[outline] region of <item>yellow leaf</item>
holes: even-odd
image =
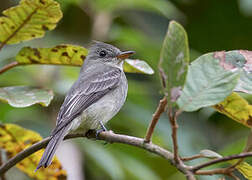
[[[237,166],[236,167],[237,170],[242,174],[243,174],[243,176],[249,180],[252,180],[252,166],[249,164],[245,162],[243,162]]]
[[[252,105],[248,104],[249,103],[238,94],[236,93],[232,93],[231,95],[227,97],[224,101],[214,106],[213,107],[219,112],[244,125],[251,128],[252,126]]]
[[[88,51],[86,48],[79,46],[67,44],[61,44],[63,45],[58,45],[52,48],[37,48],[25,47],[17,54],[16,59],[19,65],[34,64],[43,64],[64,65],[81,66],[83,63],[88,53]],[[138,60],[126,59],[124,65],[124,71],[130,73],[132,73],[153,74],[154,72],[150,66],[144,61]]]
[[[59,4],[53,0],[21,0],[19,5],[15,6],[3,11],[3,17],[0,17],[0,42],[2,42],[1,47],[5,44],[14,44],[23,41],[41,37],[44,35],[46,30],[51,30],[55,28],[58,21],[62,18],[62,13]]]
[[[37,48],[25,47],[17,54],[16,59],[19,64],[47,64],[62,65],[66,65],[81,66],[86,57],[88,53],[88,50],[80,46],[71,45],[63,44],[64,45],[59,45],[52,48]]]
[[[16,125],[12,124],[3,124],[5,125],[0,125],[0,148],[5,150],[7,153],[8,158],[10,158],[14,156],[21,151],[29,147],[33,144],[41,140],[42,140],[42,138],[39,134],[34,132],[35,131],[28,130]],[[50,180],[65,179],[66,177],[66,173],[62,168],[58,160],[57,159],[53,160],[52,165],[47,168],[42,168],[35,173],[34,171],[43,153],[43,149],[26,158],[17,164],[16,167],[29,176],[34,179],[42,180],[46,179]]]

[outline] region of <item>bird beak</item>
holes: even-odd
[[[119,59],[124,60],[128,58],[130,56],[136,52],[132,51],[124,51],[126,52],[122,52],[116,57]]]

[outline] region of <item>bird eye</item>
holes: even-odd
[[[103,50],[99,52],[99,56],[101,57],[105,57],[107,54],[108,53],[104,50]]]

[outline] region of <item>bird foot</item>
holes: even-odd
[[[109,131],[107,129],[102,122],[103,121],[99,121],[99,122],[101,129],[96,130],[96,139],[99,139],[99,134],[104,131]]]

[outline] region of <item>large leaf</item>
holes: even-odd
[[[238,82],[239,77],[239,73],[237,71],[233,71],[224,67],[220,65],[220,60],[217,58],[215,53],[209,53],[201,56],[190,65],[189,68],[185,85],[181,95],[177,102],[181,110],[188,111],[194,111],[200,109],[198,108],[214,105],[219,103],[224,100],[227,96],[231,94]]]
[[[0,125],[0,148],[5,150],[7,153],[8,158],[10,158],[14,156],[21,151],[29,147],[33,144],[43,139],[42,138],[39,134],[38,134],[30,130],[25,129],[19,126],[12,124],[3,124],[5,125]],[[56,180],[61,178],[65,179],[66,175],[65,171],[62,168],[59,162],[56,158],[53,160],[52,165],[47,168],[42,168],[35,173],[34,171],[43,153],[43,149],[26,158],[17,164],[16,167],[29,176],[34,179],[38,179],[42,180],[45,179],[52,180]]]
[[[30,106],[34,104],[40,104],[44,106],[48,106],[53,98],[53,92],[49,90],[38,88],[31,87],[25,86],[11,86],[13,87],[8,87],[0,88],[0,101],[3,101],[9,103],[11,106],[16,107],[25,107]]]
[[[167,96],[169,104],[176,101],[180,94],[185,82],[188,67],[189,59],[189,51],[188,40],[187,35],[183,27],[175,21],[171,21],[169,25],[167,33],[164,40],[163,45],[161,52],[159,67],[162,80],[163,84],[164,91]]]
[[[244,125],[251,128],[252,126],[252,105],[248,104],[248,102],[239,95],[236,93],[232,93],[231,95],[227,97],[224,101],[214,106],[215,109],[219,112]]]
[[[17,54],[16,59],[19,65],[32,64],[47,64],[62,65],[66,65],[81,66],[86,57],[88,53],[88,51],[86,48],[79,46],[63,44],[64,45],[59,45],[52,48],[35,48],[25,47]],[[124,65],[124,70],[125,72],[134,73],[153,74],[154,72],[150,66],[145,62],[140,60],[138,60],[126,59]]]
[[[29,40],[34,38],[38,38],[43,36],[46,30],[51,30],[55,28],[57,23],[62,17],[62,13],[58,3],[52,0],[21,0],[19,5],[8,9],[3,12],[4,17],[0,17],[0,42],[2,42],[2,46],[5,44],[11,44],[18,43],[22,41]]]
[[[238,71],[240,75],[240,79],[236,88],[235,87],[235,91],[238,91],[247,93],[252,94],[252,51],[242,50],[233,50],[235,51],[230,51],[224,52],[226,51],[215,52],[214,55],[215,58],[219,59],[219,62],[221,66],[227,70],[234,71]]]

